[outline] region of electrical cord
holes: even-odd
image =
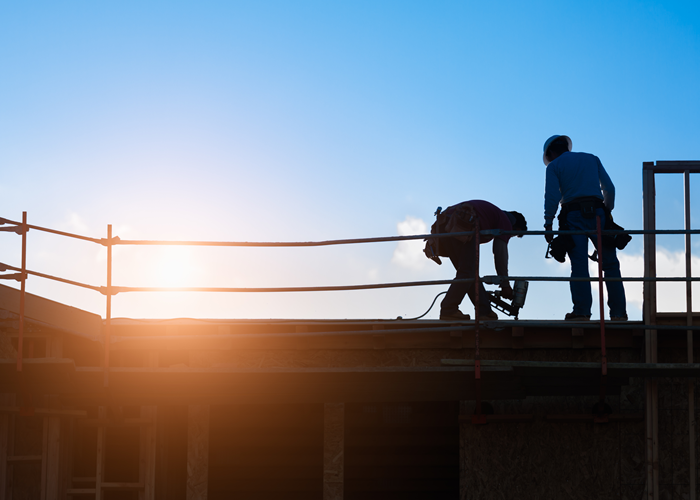
[[[425,316],[430,312],[436,301],[438,297],[442,295],[447,293],[447,291],[444,291],[436,295],[433,301],[427,311],[423,314],[417,317],[413,318],[403,318],[402,316],[398,316],[395,320],[417,320]]]

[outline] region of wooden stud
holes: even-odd
[[[647,500],[658,500],[659,496],[658,471],[658,391],[657,382],[649,378],[646,382],[646,437],[647,479]],[[653,162],[644,162],[643,167],[643,204],[644,230],[655,230],[655,189],[654,166]],[[656,239],[654,234],[644,234],[644,277],[656,277]],[[656,282],[644,282],[644,318],[645,324],[655,324],[656,318]],[[645,330],[645,339],[646,361],[653,364],[657,361],[656,336],[656,330]]]
[[[187,460],[187,487],[186,500],[206,500],[208,495],[208,474],[209,440],[210,409],[209,405],[190,405],[188,408],[188,437]]]
[[[95,489],[95,500],[102,500],[102,488],[104,469],[105,456],[106,428],[100,425],[97,430],[96,468]],[[101,419],[106,419],[107,415],[107,410],[105,406],[100,406],[98,410],[98,417]]]
[[[12,415],[9,417],[8,436],[8,450],[7,452],[8,458],[14,456],[15,448],[15,429],[17,416]],[[12,500],[14,491],[13,484],[14,476],[12,462],[8,462],[6,485],[6,500]],[[16,396],[11,395],[12,400],[14,400]]]
[[[691,378],[688,382],[689,440],[689,471],[697,471],[695,450],[696,446],[695,439],[695,433],[694,382]],[[691,230],[690,186],[690,171],[684,170],[684,225],[686,230]],[[693,325],[692,304],[692,283],[686,280],[686,323],[689,327]],[[685,256],[686,278],[690,278],[692,275],[691,263],[692,251],[690,234],[685,234]],[[693,330],[687,330],[687,351],[688,363],[693,364]],[[696,500],[696,474],[691,472],[689,486],[690,500]]]
[[[6,492],[7,484],[8,461],[9,441],[9,422],[10,416],[6,414],[0,414],[0,497],[4,497]]]
[[[155,500],[156,440],[156,428],[157,406],[143,406],[141,409],[141,419],[147,422],[147,425],[142,425],[140,431],[140,473],[139,471],[140,482],[144,485],[143,490],[139,491],[139,500]],[[158,351],[146,352],[146,366],[153,368],[158,367]]]
[[[47,496],[47,476],[48,442],[48,418],[44,417],[42,420],[42,443],[41,466],[41,476],[40,485],[41,492],[40,497],[42,500],[46,500]]]
[[[344,425],[345,403],[324,403],[324,459],[323,482],[323,500],[342,500],[344,489]]]
[[[61,473],[62,443],[61,434],[62,422],[60,417],[56,415],[48,415],[44,417],[46,428],[45,450],[44,455],[45,459],[42,468],[45,472],[45,500],[57,500],[62,497],[61,492]],[[46,339],[46,357],[51,358],[62,358],[63,354],[63,334],[56,334]],[[47,409],[48,410],[60,411],[60,402],[57,396],[45,396]]]

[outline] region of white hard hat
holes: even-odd
[[[568,151],[572,151],[572,141],[568,136],[564,135],[554,135],[548,138],[544,144],[543,151],[543,161],[546,167],[550,162],[547,158],[547,151],[550,145],[557,139],[561,137],[566,138],[568,145]]]

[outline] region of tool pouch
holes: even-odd
[[[549,255],[559,262],[564,263],[565,262],[567,253],[574,248],[575,244],[573,238],[569,235],[559,235],[553,239],[549,246]]]
[[[445,232],[453,233],[473,231],[476,227],[477,215],[475,210],[472,205],[466,202],[464,202],[453,207],[449,207],[445,212],[448,214],[449,218],[445,226]],[[466,243],[472,240],[473,235],[455,237],[459,240]]]
[[[473,231],[476,227],[477,215],[475,210],[471,204],[464,202],[457,205],[447,208],[444,212],[436,211],[436,220],[431,227],[431,234],[441,234]],[[441,244],[441,238],[426,238],[426,244],[424,250],[426,257],[441,265],[440,256],[448,257],[448,245]],[[454,237],[463,242],[469,242],[473,237],[473,235]]]
[[[628,234],[620,234],[616,235],[607,235],[603,237],[603,244],[613,246],[620,250],[624,249],[631,240],[632,236]],[[606,217],[605,225],[605,229],[608,230],[623,231],[624,228],[615,223],[611,214]]]
[[[586,219],[593,219],[596,215],[596,209],[600,206],[600,202],[596,201],[583,201],[579,203],[581,216]]]

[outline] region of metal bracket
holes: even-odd
[[[99,241],[100,244],[106,247],[110,245],[110,244],[113,245],[118,243],[122,240],[117,236],[115,236],[110,239],[108,238],[101,238]]]

